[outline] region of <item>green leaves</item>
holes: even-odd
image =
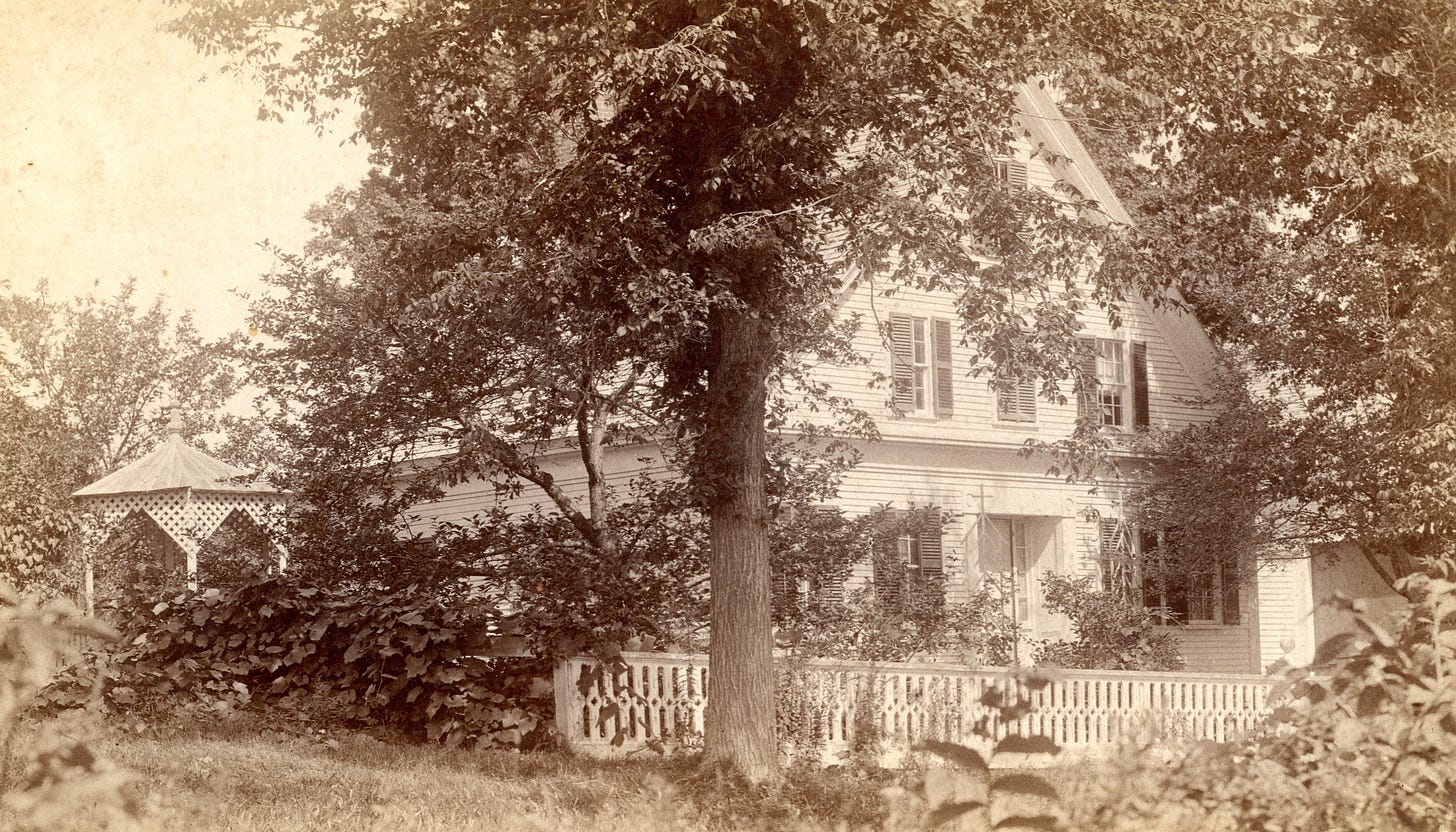
[[[532,687],[533,661],[473,659],[462,634],[492,628],[492,614],[452,605],[418,589],[367,598],[352,590],[303,586],[294,581],[268,577],[228,589],[186,594],[172,603],[156,605],[150,638],[134,643],[112,661],[118,675],[106,695],[113,706],[124,711],[152,708],[206,709],[256,707],[307,707],[357,724],[390,724],[453,744],[465,742],[514,745],[545,721],[549,699]],[[401,621],[411,621],[411,636],[401,639],[397,630]]]

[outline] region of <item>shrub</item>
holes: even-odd
[[[1143,829],[1280,829],[1286,832],[1408,830],[1419,832],[1450,832],[1456,815],[1456,596],[1456,565],[1448,559],[1398,583],[1412,607],[1403,622],[1392,633],[1356,602],[1338,602],[1352,613],[1358,631],[1336,636],[1320,647],[1313,666],[1286,671],[1281,702],[1261,736],[1239,745],[1201,745],[1171,766],[1146,753],[1128,753],[1084,795],[1074,816],[1074,828],[1097,830]]]
[[[106,690],[107,703],[119,712],[137,716],[178,713],[217,715],[248,707],[269,707],[288,714],[360,726],[386,725],[454,745],[462,743],[516,747],[535,740],[552,722],[543,713],[551,704],[538,697],[550,688],[535,681],[542,670],[534,660],[482,658],[479,654],[490,644],[499,618],[490,607],[408,588],[367,598],[341,589],[305,585],[293,579],[268,576],[232,588],[187,592],[157,604],[128,623],[129,643],[114,655]],[[52,703],[69,705],[82,679],[53,691]]]
[[[85,617],[71,603],[57,599],[40,606],[0,583],[0,806],[12,813],[0,820],[15,820],[23,829],[45,829],[78,808],[87,807],[109,818],[137,815],[138,807],[124,788],[128,775],[95,754],[72,726],[46,726],[30,731],[33,741],[19,742],[22,720],[37,702],[40,692],[65,663],[77,659],[76,638],[115,638],[114,631]]]
[[[1146,609],[1132,604],[1112,593],[1102,592],[1094,588],[1090,579],[1048,574],[1042,578],[1044,605],[1048,611],[1068,615],[1075,639],[1071,641],[1042,642],[1033,652],[1035,663],[1082,669],[1143,670],[1181,670],[1184,666],[1175,637],[1157,630],[1155,616]]]
[[[931,579],[920,582],[908,582],[891,597],[887,598],[871,583],[853,592],[844,603],[807,606],[780,628],[780,639],[799,656],[867,661],[906,661],[917,657],[952,655],[972,664],[1007,665],[1015,630],[990,592],[975,593],[964,603],[945,602],[943,580]]]

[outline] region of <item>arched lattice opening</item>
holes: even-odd
[[[271,529],[243,508],[235,508],[227,514],[214,531],[202,542],[197,555],[197,582],[204,587],[236,584],[278,571],[281,567],[285,553],[275,542]]]

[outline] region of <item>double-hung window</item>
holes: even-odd
[[[1109,338],[1082,338],[1081,343],[1082,355],[1077,374],[1079,417],[1102,427],[1145,429],[1150,425],[1149,388],[1147,344],[1139,341],[1128,342]]]
[[[933,418],[947,418],[953,414],[953,385],[951,327],[948,320],[907,315],[893,315],[890,320],[890,337],[892,364],[893,403],[895,411],[904,415]]]
[[[1126,423],[1127,387],[1128,376],[1123,341],[1099,338],[1096,342],[1096,372],[1100,418],[1101,425],[1120,427]]]
[[[904,597],[906,584],[922,585],[929,579],[942,577],[944,573],[943,519],[939,509],[892,510],[884,516],[890,533],[878,535],[874,545],[873,576],[876,592],[882,600],[898,604]]]
[[[772,567],[771,589],[776,615],[781,611],[802,607],[806,605],[839,606],[844,602],[844,583],[850,572],[856,555],[848,552],[838,552],[826,558],[804,559],[798,548],[787,550],[777,549]],[[810,539],[818,539],[823,532],[837,528],[840,521],[840,509],[830,505],[818,505],[806,517],[790,510],[784,522],[806,524],[800,531]]]

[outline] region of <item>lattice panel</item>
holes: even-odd
[[[261,527],[275,533],[281,531],[283,506],[286,499],[281,495],[264,493],[233,493],[194,492],[189,505],[189,516],[194,522],[192,530],[199,540],[207,540],[234,511],[240,511]]]
[[[101,514],[104,524],[117,524],[135,510],[144,513],[191,557],[196,555],[203,541],[212,535],[233,511],[241,511],[262,527],[276,533],[281,531],[282,508],[286,501],[285,495],[269,493],[193,493],[184,488],[168,491],[85,497],[83,505]]]

